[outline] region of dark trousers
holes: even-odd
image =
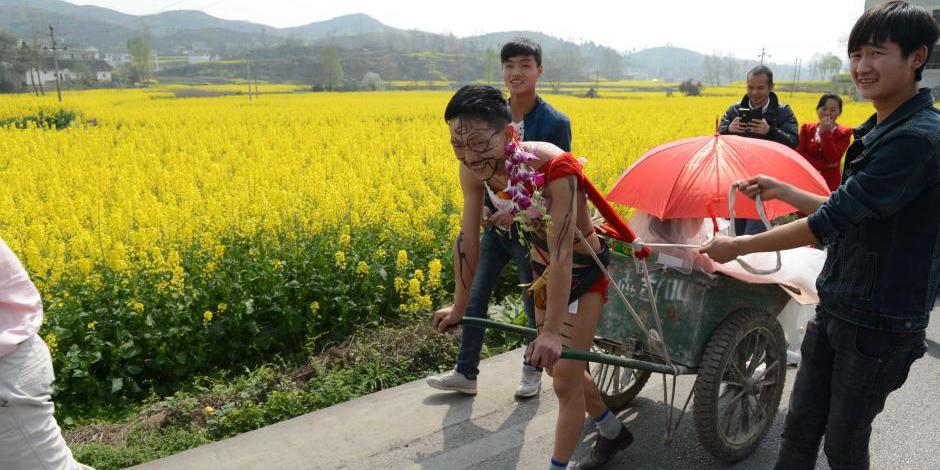
[[[797,374],[783,433],[783,439],[775,470],[814,470],[821,439],[825,433],[824,450],[832,470],[869,469],[869,444],[873,420],[883,409],[888,395],[902,386],[914,361],[926,353],[925,331],[909,333],[893,333],[861,327],[832,315],[820,307],[814,320],[809,322],[802,346],[802,359]]]
[[[529,258],[529,251],[519,240],[519,234],[514,224],[511,233],[502,232],[492,227],[486,228],[481,238],[479,259],[471,288],[469,302],[465,315],[469,317],[486,318],[489,301],[504,268],[510,259],[517,265],[519,284],[530,284],[534,278]],[[484,329],[475,327],[464,327],[458,359],[455,370],[471,379],[476,379],[484,337]],[[536,328],[533,297],[523,294],[523,303],[529,327]]]

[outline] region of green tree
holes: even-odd
[[[604,48],[601,53],[602,55],[600,74],[609,80],[615,81],[623,79],[624,60],[622,55],[614,49]]]
[[[704,83],[691,79],[682,82],[679,86],[679,91],[688,96],[700,96],[704,88]]]
[[[344,74],[342,62],[339,52],[335,47],[325,47],[320,50],[319,57],[321,76],[321,82],[325,85],[327,89],[331,91],[342,82]]]
[[[843,63],[839,57],[833,54],[828,54],[820,60],[820,64],[819,66],[824,77],[833,78],[838,74],[842,67]]]
[[[26,82],[26,73],[29,69],[30,65],[30,55],[24,52],[25,45],[15,36],[4,32],[0,32],[0,92],[12,92],[19,91],[21,86]]]
[[[152,49],[149,35],[145,34],[141,34],[133,37],[127,41],[127,48],[132,57],[132,69],[134,73],[134,77],[132,77],[132,81],[137,82],[145,82],[151,78],[153,66],[152,59]]]

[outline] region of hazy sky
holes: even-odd
[[[201,10],[219,18],[244,20],[279,27],[296,26],[351,13],[365,13],[392,27],[468,36],[489,32],[512,30],[535,30],[573,41],[592,41],[621,50],[639,49],[670,44],[706,53],[733,53],[739,58],[757,58],[762,46],[767,48],[773,62],[792,63],[798,55],[808,59],[816,52],[832,52],[844,58],[844,42],[855,20],[863,12],[864,0],[793,0],[784,2],[731,0],[577,1],[568,0],[508,1],[487,0],[452,2],[445,1],[383,0],[304,1],[292,0],[69,0],[77,4],[103,6],[127,13],[141,15],[181,9]]]

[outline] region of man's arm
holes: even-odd
[[[728,128],[737,116],[737,104],[732,104],[726,111],[721,119],[718,130],[719,134],[727,134],[731,133]]]
[[[713,260],[719,263],[727,263],[742,255],[759,252],[770,252],[790,249],[812,244],[817,240],[808,224],[807,219],[803,218],[784,225],[775,227],[769,231],[756,235],[746,235],[733,238],[722,236],[717,236],[701,248],[699,252],[707,255]]]
[[[830,196],[829,200],[807,219],[810,227],[820,241],[827,242],[853,225],[857,225],[867,220],[889,217],[908,204],[930,186],[938,183],[940,172],[938,168],[938,157],[930,141],[922,137],[911,135],[903,135],[886,142],[876,153],[870,156],[872,160],[861,170],[850,177]]]
[[[891,216],[909,203],[931,185],[937,184],[940,179],[937,156],[930,142],[923,138],[914,136],[901,136],[886,144],[865,168],[851,177],[806,219],[801,219],[758,235],[734,238],[717,237],[701,248],[700,252],[708,255],[717,262],[727,262],[742,254],[782,250],[802,246],[818,240],[826,243],[852,226],[868,220]]]
[[[548,184],[553,202],[550,212],[551,218],[551,227],[548,234],[549,259],[547,296],[545,317],[538,336],[531,346],[530,363],[538,367],[552,367],[560,357],[561,349],[561,329],[568,307],[571,285],[572,259],[574,236],[577,226],[577,186],[574,176],[556,179]]]
[[[799,139],[798,124],[795,116],[792,110],[787,106],[781,106],[779,109],[780,122],[775,126],[771,126],[767,135],[770,139],[794,149],[799,145]]]
[[[828,196],[822,196],[814,194],[768,176],[759,175],[748,179],[735,182],[737,189],[751,199],[756,199],[757,193],[761,195],[762,200],[767,201],[777,199],[787,203],[804,213],[809,214],[814,212],[828,200]]]
[[[482,183],[474,177],[464,166],[460,164],[460,183],[464,200],[462,215],[461,230],[456,239],[453,250],[453,260],[455,280],[454,301],[452,306],[443,308],[434,313],[433,325],[437,330],[442,332],[456,325],[463,317],[469,302],[470,292],[480,253],[480,226],[482,213],[484,193]]]

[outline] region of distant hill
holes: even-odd
[[[653,47],[630,54],[625,57],[627,69],[635,75],[662,78],[668,81],[676,81],[691,78],[703,79],[705,75],[703,69],[703,61],[704,55],[697,52],[686,49],[674,47]]]
[[[705,56],[690,50],[672,47],[656,47],[626,55],[607,47],[591,43],[577,44],[536,31],[504,31],[463,38],[414,30],[405,30],[388,26],[365,14],[351,14],[292,28],[274,28],[256,23],[220,19],[200,11],[180,10],[140,16],[126,14],[100,7],[75,5],[61,0],[0,0],[0,31],[10,32],[29,41],[36,35],[43,41],[50,22],[55,25],[59,42],[70,47],[94,46],[103,52],[124,52],[127,39],[144,32],[150,35],[154,49],[160,55],[172,55],[196,45],[211,49],[215,55],[230,59],[243,59],[249,50],[269,50],[263,56],[272,61],[282,60],[294,65],[282,67],[291,76],[303,75],[297,67],[310,67],[309,62],[315,63],[319,48],[332,47],[342,50],[342,61],[358,74],[361,69],[377,68],[386,72],[386,79],[446,79],[462,81],[477,79],[496,79],[499,65],[493,55],[506,42],[520,35],[539,41],[544,49],[547,81],[563,81],[591,79],[597,74],[609,78],[621,78],[625,72],[636,78],[658,78],[673,80],[692,78],[706,81]],[[739,69],[752,62],[741,61],[734,66],[725,66],[726,81],[743,74]],[[782,66],[779,73],[789,69]],[[212,73],[198,70],[193,73]]]
[[[279,35],[297,37],[311,41],[315,41],[329,37],[350,36],[375,33],[391,33],[404,31],[386,25],[367,15],[359,13],[341,16],[329,20],[311,23],[303,26],[281,29],[277,30]]]

